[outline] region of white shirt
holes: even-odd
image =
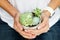
[[[22,13],[26,11],[31,11],[36,8],[38,7],[39,8],[42,10],[46,7],[47,7],[47,6],[50,1],[51,0],[9,0],[9,1],[16,9],[20,11],[20,13]],[[14,21],[11,15],[8,14],[10,13],[8,13],[4,10],[1,8],[0,9],[0,15],[1,19],[9,25],[9,26],[13,28]],[[55,11],[55,13],[49,20],[49,27],[53,26],[59,19],[60,17],[60,11],[58,7]]]

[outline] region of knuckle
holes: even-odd
[[[47,29],[46,28],[45,33],[48,32],[49,29]]]

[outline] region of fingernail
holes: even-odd
[[[41,27],[38,27],[38,29],[41,29]]]
[[[31,37],[34,38],[35,38],[35,36]]]
[[[23,28],[19,29],[22,30],[23,30]]]
[[[26,29],[25,32],[28,32]]]
[[[38,29],[40,29],[39,26]]]

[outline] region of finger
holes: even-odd
[[[34,36],[36,31],[32,29],[28,30],[30,29],[24,31],[32,34],[33,34]],[[35,31],[35,32],[34,33],[34,31]]]
[[[19,16],[18,13],[16,18],[15,16],[15,22],[18,27],[22,30],[23,30],[23,28],[21,24],[19,22]]]
[[[14,31],[15,29],[18,33],[19,28],[18,30],[16,23],[14,23]]]
[[[31,30],[27,30],[25,31],[33,34],[37,36],[36,33],[37,35],[37,30],[35,30],[29,29]]]
[[[44,27],[47,23],[48,19],[46,18],[44,18],[43,22],[39,24],[38,28],[36,29],[40,29]]]
[[[19,30],[23,30],[23,26],[19,23],[16,23],[17,27],[18,27],[21,29]]]
[[[48,31],[49,27],[48,26],[50,25],[46,25],[44,28],[37,30],[27,30],[27,32],[30,32],[34,34],[39,35],[43,33]]]
[[[36,36],[31,34],[27,32],[22,32],[22,35],[26,35],[22,37],[30,38],[31,39],[36,37]]]
[[[48,32],[49,28],[49,24],[47,22],[47,25],[43,28],[40,30],[39,31],[37,35],[41,35],[40,34]]]
[[[28,34],[25,32],[20,30],[18,26],[15,24],[15,28],[17,32],[22,34],[26,36],[28,36],[29,34],[28,32]],[[30,35],[30,36],[31,36],[32,35]]]
[[[31,39],[36,37],[36,36],[26,32],[22,31],[15,25],[13,26],[16,28],[14,28],[19,34],[25,38],[27,38]]]
[[[46,27],[45,25],[46,28],[44,32],[44,33],[47,32],[48,32],[49,28],[49,23],[47,23]]]

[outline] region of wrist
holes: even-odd
[[[20,13],[16,13],[13,18],[16,19],[17,17],[17,20],[20,16]]]
[[[42,14],[48,16],[46,17],[50,17],[51,13],[49,11],[45,10],[43,10]]]
[[[52,17],[55,11],[54,9],[48,6],[49,7],[47,7],[43,9],[47,12],[45,13],[49,13],[51,18],[51,15]]]

